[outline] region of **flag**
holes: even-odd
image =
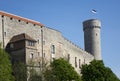
[[[91,12],[95,14],[98,12],[94,9],[93,8]]]

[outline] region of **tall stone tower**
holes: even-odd
[[[91,20],[87,20],[83,22],[84,37],[84,39],[85,51],[86,51],[90,53],[94,56],[94,59],[99,60],[101,60],[101,40],[100,36],[101,22],[99,20],[95,19],[89,19]]]

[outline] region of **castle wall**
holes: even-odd
[[[3,21],[4,19],[4,28],[5,36],[4,34],[5,38],[4,36],[5,46],[6,46],[10,40],[14,35],[19,35],[17,34],[25,33],[37,41],[36,43],[36,47],[37,49],[33,52],[36,53],[35,57],[39,59],[41,56],[42,58],[42,49],[43,51],[43,56],[46,62],[50,62],[51,61],[55,58],[58,58],[63,57],[67,59],[69,58],[70,59],[69,61],[75,69],[79,72],[80,66],[81,65],[84,63],[89,63],[92,59],[93,61],[93,56],[90,54],[86,52],[68,40],[62,36],[61,32],[58,31],[50,28],[44,27],[40,28],[42,27],[39,25],[38,25],[28,22],[21,20],[19,20],[15,18],[4,16]],[[2,33],[1,29],[2,31],[2,26],[1,21],[2,23],[1,18],[3,17],[0,17],[0,41],[4,42],[1,39],[3,38],[1,34]],[[30,49],[25,49],[27,50],[26,52],[27,60],[29,57],[29,55],[31,51]],[[53,46],[54,44],[55,50],[54,49],[55,53],[55,54],[51,52],[52,50],[51,46]],[[40,56],[38,56],[38,53],[40,53]],[[43,39],[42,38],[41,36],[43,35]],[[43,49],[42,46],[42,42],[43,44]],[[42,30],[43,32],[40,31]],[[43,40],[43,42],[41,41]]]

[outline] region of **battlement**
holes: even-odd
[[[71,41],[64,37],[63,37],[65,41],[66,41],[77,49],[78,49],[85,53],[89,55],[92,55],[90,53],[81,48],[77,45]]]
[[[84,26],[83,30],[85,30],[87,28],[100,28],[101,27],[101,23],[100,20],[96,19],[89,19],[91,20],[87,20],[83,22],[83,28]]]

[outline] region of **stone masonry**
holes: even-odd
[[[41,63],[41,58],[45,60],[44,61],[49,63],[49,62],[53,60],[61,57],[66,58],[68,59],[70,64],[72,64],[72,65],[78,73],[79,73],[81,65],[85,63],[87,64],[94,59],[94,55],[95,57],[95,59],[99,60],[100,57],[100,36],[97,37],[97,38],[94,36],[86,36],[86,34],[90,34],[89,33],[93,35],[93,31],[97,32],[97,35],[101,35],[100,34],[100,30],[96,28],[96,29],[91,30],[89,27],[88,29],[89,23],[91,28],[92,27],[93,27],[91,23],[92,23],[92,21],[95,25],[94,27],[100,27],[99,21],[95,20],[89,21],[91,22],[84,22],[85,41],[86,44],[85,45],[85,50],[82,49],[64,37],[60,32],[56,30],[51,28],[45,27],[45,25],[44,25],[39,22],[32,20],[28,19],[18,16],[4,12],[0,12],[0,42],[2,43],[2,47],[5,48],[6,48],[8,44],[9,44],[11,39],[15,36],[25,33],[26,34],[32,38],[36,41],[35,43],[35,47],[33,47],[37,50],[33,50],[33,48],[28,46],[26,46],[25,53],[25,63],[28,63],[30,59],[34,59],[37,65],[37,63]],[[22,50],[17,50],[13,52],[16,53],[19,55],[20,55]],[[14,47],[14,42],[12,46]],[[91,39],[94,37],[94,40]],[[88,41],[92,41],[93,42],[90,42]],[[88,24],[86,26],[86,23]],[[27,44],[28,43],[24,44],[27,45]],[[19,58],[21,57],[16,57]],[[98,51],[99,53],[97,53]],[[96,26],[97,25],[99,26]],[[94,49],[96,50],[93,50]],[[42,61],[43,63],[43,60]]]

